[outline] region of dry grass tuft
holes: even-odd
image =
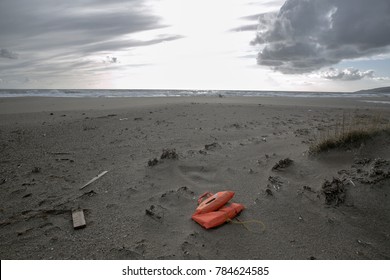
[[[336,148],[351,148],[358,147],[367,140],[381,133],[390,133],[390,128],[389,121],[380,116],[356,115],[347,119],[344,113],[342,119],[342,120],[315,137],[314,142],[309,146],[309,154],[316,154]]]

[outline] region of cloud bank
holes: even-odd
[[[4,81],[22,81],[24,76],[28,76],[34,79],[51,80],[55,81],[74,78],[81,81],[80,76],[94,78],[94,74],[104,71],[127,69],[125,67],[141,67],[146,64],[141,61],[130,59],[135,48],[141,48],[179,39],[184,37],[178,34],[170,34],[160,16],[151,8],[154,0],[75,0],[71,1],[55,0],[41,0],[37,1],[25,0],[0,0],[0,75]],[[17,53],[24,54],[19,57]]]
[[[256,37],[252,43],[262,45],[262,49],[258,54],[257,61],[259,65],[265,65],[283,73],[305,73],[314,71],[326,66],[336,64],[344,59],[352,59],[390,52],[390,1],[386,0],[287,0],[278,13],[264,15],[259,18],[259,23]],[[345,77],[351,77],[355,76],[344,73]]]
[[[326,78],[324,79],[336,80],[351,81],[360,80],[364,78],[374,78],[374,71],[372,70],[365,71],[361,71],[355,68],[351,68],[343,69],[343,70],[332,68],[330,68],[326,71],[321,72],[321,77]]]
[[[127,48],[121,39],[123,36],[139,32],[158,29],[163,27],[158,16],[153,14],[146,6],[147,1],[137,0],[115,0],[111,1],[91,0],[76,0],[72,1],[50,0],[31,1],[27,0],[1,0],[0,5],[0,42],[29,51],[34,49],[39,51],[62,48],[66,49],[72,48],[77,51],[79,47],[86,48],[97,43],[110,42],[110,51]]]

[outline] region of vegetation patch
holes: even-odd
[[[343,148],[347,149],[359,147],[362,143],[382,133],[390,134],[390,128],[389,121],[381,118],[380,116],[375,117],[369,116],[356,116],[347,121],[344,114],[342,120],[320,135],[316,136],[314,142],[309,146],[309,154],[316,154],[337,148]]]

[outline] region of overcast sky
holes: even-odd
[[[390,85],[390,0],[384,0],[217,0],[30,0],[0,0],[0,88],[99,88],[228,89],[279,90],[336,91],[351,91]]]

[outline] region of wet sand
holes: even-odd
[[[364,119],[379,115],[382,123],[388,123],[390,119],[390,106],[385,103],[367,103],[357,98],[292,98],[184,97],[176,98],[0,98],[0,259],[390,259],[390,138],[386,135],[380,135],[357,147],[327,152],[317,156],[309,156],[308,149],[316,134],[328,128],[348,114]],[[190,219],[196,207],[196,198],[206,191],[216,192],[229,189],[236,193],[232,201],[244,204],[246,208],[239,216],[240,221],[257,220],[249,224],[229,223],[215,229],[206,230]],[[330,204],[323,188],[325,181],[332,182],[334,177],[343,182],[343,190]],[[75,230],[72,224],[72,209],[84,209],[87,227]],[[163,149],[175,149],[179,159],[160,159]],[[274,169],[275,164],[287,157],[293,161],[289,166]],[[88,186],[80,190],[83,185],[103,171],[109,172]],[[149,166],[147,161],[158,158],[158,164]]]

